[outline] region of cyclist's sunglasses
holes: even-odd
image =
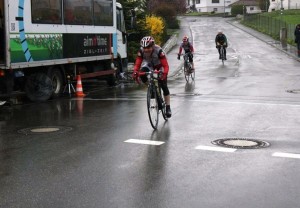
[[[142,48],[147,49],[152,48],[152,45],[149,45],[151,46],[144,47]]]

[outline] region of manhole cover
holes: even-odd
[[[270,146],[270,144],[264,141],[257,140],[253,139],[241,138],[227,138],[223,139],[219,139],[214,141],[212,141],[212,144],[220,146],[229,148],[246,149],[253,149],[262,148]]]
[[[25,134],[25,135],[32,134],[39,134],[60,133],[64,133],[72,130],[72,128],[70,127],[52,126],[39,126],[41,127],[36,127],[26,128],[18,130],[18,133]]]
[[[294,94],[300,93],[300,89],[294,89],[290,90],[286,90],[286,92],[291,93],[296,93]]]

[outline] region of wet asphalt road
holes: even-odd
[[[30,103],[0,109],[0,207],[99,207],[112,208],[116,207],[129,208],[137,207],[174,208],[209,208],[229,207],[234,208],[283,208],[294,208],[299,206],[300,184],[299,170],[300,166],[300,126],[300,96],[297,92],[300,87],[299,79],[300,75],[299,62],[292,57],[225,21],[221,18],[214,19],[189,17],[181,19],[182,25],[180,36],[189,33],[197,52],[195,53],[196,81],[187,84],[179,67],[181,62],[176,59],[177,47],[168,54],[171,67],[169,83],[173,116],[167,123],[161,117],[158,131],[153,131],[148,121],[146,107],[146,87],[130,83],[123,83],[115,87],[107,87],[100,83],[101,87],[87,91],[87,96],[83,99],[65,97],[43,103]],[[261,140],[270,143],[269,147],[258,149],[250,149],[216,148],[212,141],[224,138],[249,138]],[[229,41],[227,60],[224,66],[220,63],[214,44],[214,38],[218,28],[222,28]],[[140,142],[162,142],[156,145],[140,144]],[[292,89],[297,93],[287,93]]]

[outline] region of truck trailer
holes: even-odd
[[[127,67],[127,39],[122,5],[114,0],[0,0],[0,99],[10,97],[14,91],[25,92],[28,98],[32,101],[44,101],[61,94],[69,79],[74,80],[80,75],[81,79],[97,77],[100,78],[105,78],[110,85],[114,85],[116,76],[122,69]]]

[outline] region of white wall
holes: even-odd
[[[283,0],[282,3],[282,5],[285,10],[292,9],[300,9],[300,0]],[[270,12],[274,10],[280,10],[281,8],[281,0],[270,0],[270,5],[268,11],[269,12]]]
[[[200,0],[200,4],[196,4],[196,9],[200,12],[211,12],[215,10],[213,9],[217,9],[216,13],[224,13],[224,4],[225,6],[225,12],[230,12],[231,10],[232,9],[228,7],[228,5],[238,1],[239,0],[219,0],[219,3],[212,3],[212,0]]]

